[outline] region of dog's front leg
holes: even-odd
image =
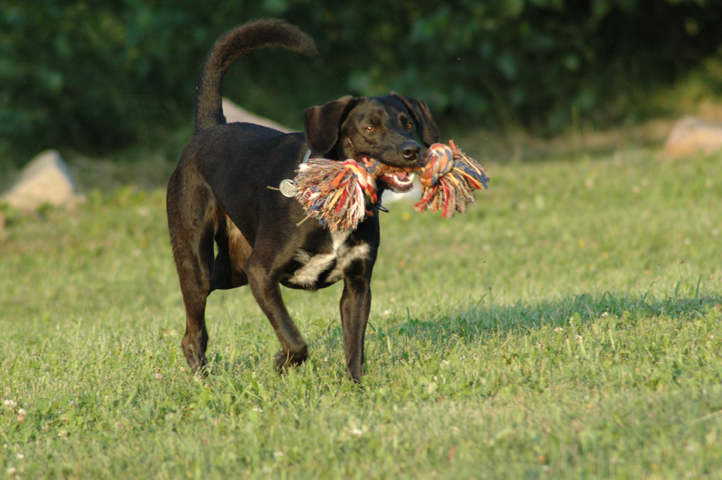
[[[359,382],[362,374],[362,368],[364,361],[364,338],[371,305],[371,292],[369,279],[358,276],[344,278],[344,288],[340,304],[345,357],[349,373],[355,382]]]
[[[279,282],[268,274],[268,269],[258,263],[257,257],[252,256],[246,264],[245,268],[254,297],[271,324],[281,344],[281,351],[276,356],[276,364],[280,372],[285,366],[301,364],[307,359],[308,355],[307,345],[300,332],[291,318],[283,302]]]

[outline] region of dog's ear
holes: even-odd
[[[417,128],[417,134],[427,148],[432,144],[437,142],[439,138],[439,130],[426,104],[422,101],[418,99],[402,95],[392,91],[388,96],[402,102],[412,116]]]
[[[322,156],[329,152],[338,141],[339,131],[346,112],[355,103],[355,99],[351,96],[345,96],[337,100],[329,102],[321,106],[310,107],[304,111],[305,120],[304,129],[305,136],[308,147],[314,156]]]

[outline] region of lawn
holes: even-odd
[[[410,204],[394,202],[382,217],[382,245],[372,285],[374,297],[367,339],[367,361],[362,387],[355,386],[345,373],[338,312],[339,284],[316,294],[284,290],[285,301],[311,347],[310,361],[282,376],[271,368],[279,344],[247,288],[211,294],[208,311],[212,375],[204,382],[190,375],[179,347],[184,327],[184,312],[167,236],[163,189],[86,190],[87,203],[73,213],[46,209],[40,218],[22,218],[7,210],[6,238],[0,244],[0,478],[530,478],[722,478],[722,156],[669,161],[650,150],[629,148],[607,156],[558,158],[538,163],[487,164],[492,186],[465,215],[445,220],[435,213],[417,214]]]

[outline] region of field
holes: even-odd
[[[315,294],[285,290],[285,298],[312,350],[310,361],[282,376],[271,367],[279,344],[248,289],[212,293],[208,310],[212,374],[205,382],[192,377],[179,350],[185,317],[167,236],[162,189],[88,190],[87,203],[74,212],[45,209],[40,218],[21,218],[7,211],[6,239],[0,241],[0,469],[0,478],[442,478],[722,478],[722,156],[668,161],[651,150],[630,148],[594,158],[570,156],[539,163],[487,164],[492,183],[467,214],[446,221],[436,214],[417,214],[409,204],[394,203],[382,218],[382,246],[372,286],[374,297],[367,339],[367,363],[361,389],[345,375],[338,311],[339,285]]]

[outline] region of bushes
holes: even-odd
[[[262,3],[174,0],[79,1],[37,0],[7,0],[0,14],[0,135],[13,150],[65,146],[91,153],[116,150],[135,142],[158,142],[160,132],[189,124],[197,75],[208,48],[223,31],[249,19],[276,15],[300,26],[316,39],[323,56],[315,60],[276,50],[250,56],[230,72],[225,92],[246,107],[299,128],[302,108],[346,94],[375,95],[394,89],[425,99],[437,116],[457,122],[461,127],[523,125],[544,133],[564,127],[572,110],[600,125],[620,120],[651,86],[669,84],[704,59],[716,55],[722,40],[722,3],[718,0],[589,0],[585,2],[553,0],[453,0],[446,2],[395,0],[338,2],[298,0],[266,0]]]

